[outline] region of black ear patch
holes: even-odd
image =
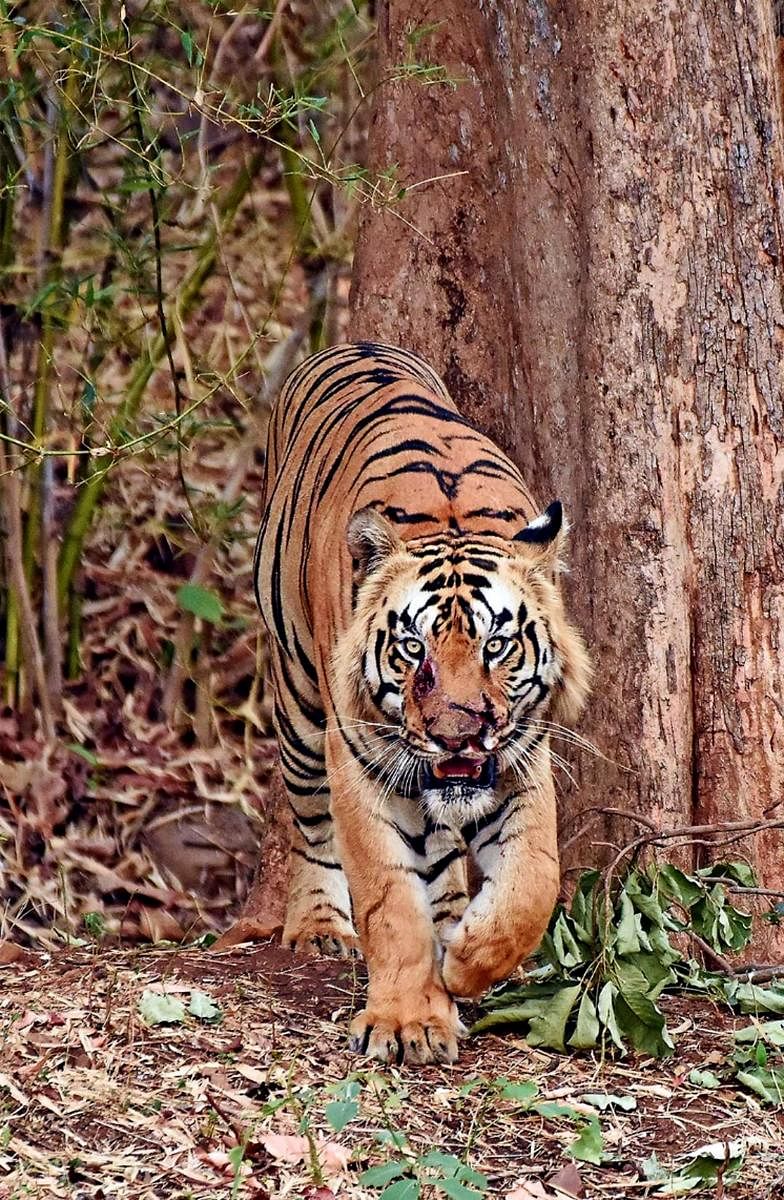
[[[563,522],[563,510],[562,503],[556,499],[542,513],[533,520],[522,530],[515,535],[513,540],[532,544],[543,545],[552,542],[561,530]]]

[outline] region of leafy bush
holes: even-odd
[[[658,998],[666,988],[697,978],[700,969],[671,941],[672,935],[695,934],[716,953],[741,951],[749,942],[752,917],[732,906],[726,885],[754,886],[754,875],[744,863],[721,863],[687,874],[671,864],[631,870],[615,889],[611,889],[597,870],[582,874],[569,909],[559,905],[537,953],[541,963],[525,984],[509,982],[496,989],[484,1001],[485,1014],[474,1026],[473,1032],[520,1024],[526,1025],[529,1044],[564,1051],[567,1046],[581,1051],[601,1047],[624,1051],[629,1047],[659,1057],[671,1054],[674,1048]]]

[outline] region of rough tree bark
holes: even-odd
[[[417,48],[461,82],[426,89],[413,78],[378,89],[369,144],[371,167],[397,166],[403,183],[465,171],[407,193],[397,211],[365,211],[356,255],[351,336],[386,340],[418,350],[441,370],[458,404],[518,462],[543,502],[560,495],[572,520],[570,604],[591,645],[597,668],[595,693],[581,730],[629,772],[581,754],[574,760],[579,787],[563,792],[566,819],[592,804],[640,811],[665,825],[769,815],[784,795],[784,406],[782,400],[782,134],[770,0],[675,5],[655,0],[545,1],[388,0],[379,11],[380,73],[411,55],[411,31],[433,21],[437,28]],[[770,886],[784,886],[782,835],[779,830],[742,844]],[[591,836],[628,841],[632,830],[607,819]],[[584,863],[601,852],[586,838],[577,855]]]

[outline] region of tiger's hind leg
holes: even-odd
[[[275,722],[283,778],[293,817],[293,831],[290,852],[289,888],[282,941],[284,946],[301,952],[349,956],[357,953],[359,944],[353,923],[349,890],[336,842],[323,749],[323,721],[315,706],[300,704],[284,706],[285,692],[276,686]],[[273,684],[276,685],[276,673],[273,665]]]
[[[344,957],[357,954],[359,944],[352,920],[349,889],[337,852],[328,799],[289,795],[294,815],[294,828],[291,848],[289,889],[282,941],[284,946],[303,953],[320,953]]]

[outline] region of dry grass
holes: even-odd
[[[707,1002],[670,1001],[669,1014],[678,1045],[677,1058],[665,1063],[636,1059],[604,1064],[593,1058],[542,1053],[514,1036],[470,1039],[455,1068],[374,1070],[345,1051],[345,1022],[362,995],[363,980],[351,966],[326,960],[302,960],[272,946],[214,955],[199,950],[61,950],[53,955],[29,952],[4,968],[0,1004],[0,1197],[122,1198],[148,1200],[170,1197],[325,1197],[332,1192],[359,1200],[380,1194],[357,1183],[361,1171],[396,1154],[377,1141],[380,1130],[402,1130],[414,1154],[437,1146],[488,1175],[490,1196],[504,1196],[526,1182],[531,1189],[556,1177],[567,1190],[580,1180],[585,1196],[615,1200],[659,1194],[640,1178],[639,1163],[655,1151],[664,1165],[708,1142],[742,1139],[747,1147],[741,1179],[725,1193],[737,1200],[778,1200],[784,1187],[784,1128],[782,1116],[761,1108],[755,1098],[729,1087],[707,1092],[688,1083],[688,1071],[729,1051],[735,1020]],[[497,1078],[538,1080],[542,1097],[581,1106],[587,1093],[614,1093],[634,1098],[637,1108],[600,1115],[609,1164],[599,1167],[573,1162],[566,1151],[576,1132],[571,1124],[526,1113],[488,1086]],[[187,1000],[193,987],[208,993],[223,1011],[220,1024],[210,1025],[188,1016],[185,1024],[146,1026],[139,1016],[139,1000],[148,988]],[[324,1117],[331,1087],[354,1073],[361,1086],[359,1115],[337,1134]],[[304,1121],[316,1146],[317,1162],[297,1148]],[[715,1185],[691,1195],[721,1197]],[[569,1195],[542,1187],[543,1196]]]
[[[159,137],[157,170],[166,181],[162,230],[164,299],[172,307],[216,218],[215,203],[250,162],[262,157],[248,193],[218,240],[218,258],[191,311],[174,322],[173,362],[185,400],[199,406],[181,426],[182,478],[176,451],[173,381],[165,359],[151,375],[131,428],[133,451],[113,465],[81,561],[81,671],[65,688],[57,748],[45,745],[33,711],[22,706],[0,710],[0,936],[53,947],[65,931],[80,932],[84,913],[101,909],[110,932],[131,939],[174,938],[227,925],[247,889],[261,835],[271,751],[264,651],[251,585],[251,557],[260,515],[260,471],[266,416],[265,387],[277,348],[310,311],[317,272],[292,209],[291,175],[276,144],[253,135],[238,119],[209,120],[205,113],[223,95],[235,110],[280,77],[286,87],[318,67],[317,93],[342,85],[319,120],[324,141],[334,141],[355,105],[354,84],[340,48],[320,49],[344,6],[308,3],[278,6],[286,63],[273,50],[266,9],[230,13],[199,5],[167,17],[165,3],[150,10],[150,23],[134,34],[136,56],[151,69],[145,119]],[[111,425],[156,334],[149,200],[145,189],[116,190],[135,161],[128,144],[127,79],[105,54],[72,119],[85,167],[74,185],[62,266],[67,279],[94,277],[114,288],[110,301],[90,307],[76,302],[61,311],[50,385],[51,445],[66,452],[116,441]],[[44,219],[39,195],[22,187],[17,204],[13,270],[4,276],[2,330],[9,357],[11,410],[24,441],[41,322],[28,314]],[[314,237],[329,275],[328,337],[345,326],[349,262],[347,235],[355,207],[346,194],[326,179],[314,197]],[[215,536],[202,583],[221,597],[225,616],[220,628],[208,629],[185,614],[176,597],[204,550],[204,529]],[[78,456],[54,459],[55,521],[61,535],[81,492]],[[182,102],[196,87],[177,33],[180,17],[207,55],[200,76],[208,109]],[[38,38],[25,61],[48,86],[60,87],[50,44]],[[344,133],[334,166],[361,156],[362,112]],[[224,486],[245,459],[248,463],[237,506],[222,514]],[[176,659],[184,645],[187,656],[170,711],[164,709]],[[28,168],[41,176],[44,139],[31,135]],[[95,381],[94,410],[86,420],[82,399],[87,375]],[[26,19],[48,20],[48,9],[33,5]],[[9,447],[9,463],[19,467],[27,455]],[[19,28],[4,24],[5,49]]]

